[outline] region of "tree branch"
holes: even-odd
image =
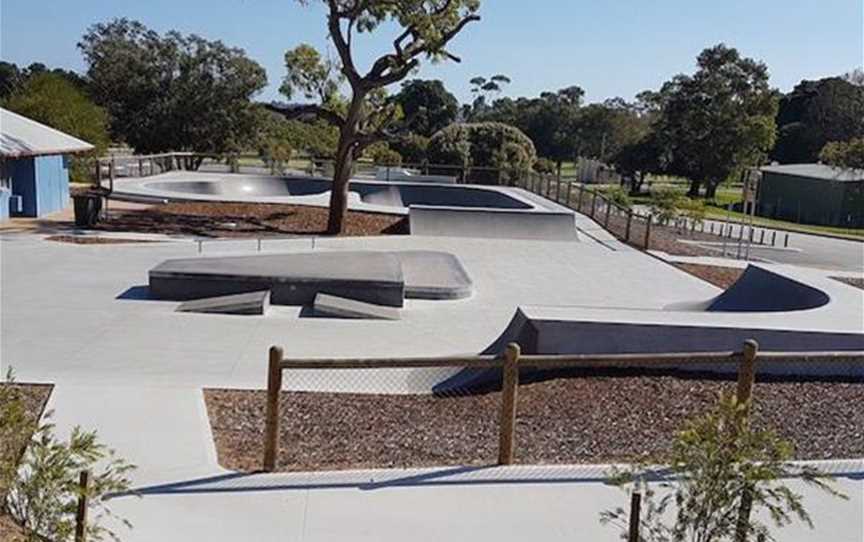
[[[280,114],[288,120],[294,120],[306,116],[314,116],[329,123],[334,126],[340,127],[345,123],[345,119],[340,115],[334,111],[325,108],[316,104],[307,104],[285,107],[274,104],[265,104],[264,107],[269,111]]]

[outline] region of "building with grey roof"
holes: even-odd
[[[774,165],[761,168],[762,179],[760,184],[757,211],[760,216],[801,223],[843,227],[864,227],[864,170],[838,168],[822,164],[794,164],[792,165]]]

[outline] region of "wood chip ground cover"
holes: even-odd
[[[251,203],[225,203],[189,202],[154,205],[142,210],[134,210],[112,213],[109,219],[97,225],[96,230],[116,232],[154,233],[172,235],[188,235],[213,238],[222,237],[242,238],[271,237],[281,237],[297,235],[325,235],[328,213],[326,208],[292,205]],[[407,219],[403,216],[352,211],[347,214],[344,236],[369,236],[407,233]]]
[[[282,398],[279,464],[283,470],[295,471],[494,464],[497,452],[497,423],[500,405],[499,392],[463,397],[401,396],[284,392]],[[516,455],[518,462],[528,464],[602,463],[647,458],[662,459],[684,421],[713,407],[721,391],[733,392],[735,381],[704,375],[611,371],[520,386],[519,394]],[[820,459],[861,457],[864,452],[864,382],[857,380],[768,380],[760,380],[755,389],[754,421],[760,427],[771,427],[795,444],[797,458]],[[251,472],[261,467],[265,395],[263,391],[207,390],[205,395],[221,465],[231,469]]]

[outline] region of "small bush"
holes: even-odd
[[[54,434],[54,426],[27,413],[22,399],[11,386],[0,386],[0,499],[5,512],[22,527],[28,541],[68,542],[74,537],[77,502],[81,493],[79,486],[79,473],[86,470],[91,472],[90,485],[87,494],[91,507],[86,530],[86,540],[91,541],[103,540],[107,537],[117,540],[117,535],[100,524],[107,517],[114,517],[105,500],[109,494],[129,491],[130,483],[127,476],[134,467],[116,456],[114,452],[99,442],[95,432],[87,432],[75,427],[68,441],[60,441]],[[128,527],[130,523],[120,519]],[[12,382],[11,373],[7,379]]]
[[[539,158],[534,164],[533,168],[537,173],[546,174],[552,174],[557,172],[556,163],[546,158]]]
[[[500,177],[497,171],[476,171],[472,173],[473,179],[479,182],[494,183],[508,179],[513,180],[529,171],[536,160],[536,151],[532,141],[522,132],[516,128],[502,123],[488,122],[484,123],[454,124],[435,134],[429,142],[428,157],[430,163],[435,164],[479,168],[499,168],[504,176]]]
[[[387,166],[397,166],[402,164],[402,156],[396,150],[390,149],[386,144],[381,146],[377,146],[371,149],[368,154],[376,165]]]
[[[429,138],[416,134],[410,134],[405,136],[397,138],[390,143],[390,148],[401,155],[405,163],[412,164],[421,164],[427,161],[427,152],[429,144]]]
[[[633,204],[631,197],[630,199],[629,191],[619,186],[615,186],[603,192],[603,194],[607,199],[613,203],[625,208],[630,209]]]

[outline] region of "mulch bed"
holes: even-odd
[[[843,277],[831,277],[833,279],[855,287],[862,289],[864,289],[864,279],[859,278]]]
[[[159,241],[148,240],[130,239],[90,236],[66,235],[53,235],[45,238],[45,240],[72,244],[87,245],[110,244],[150,243]]]
[[[673,265],[707,282],[724,289],[728,288],[734,284],[740,277],[744,271],[743,269],[695,264],[684,264],[681,263]]]
[[[260,237],[280,237],[296,235],[325,235],[329,209],[315,207],[279,204],[184,202],[157,205],[141,210],[134,210],[112,213],[108,220],[97,225],[95,229],[103,231],[147,233],[209,237],[253,238]],[[407,217],[385,214],[349,211],[346,217],[344,236],[370,236],[408,233]]]
[[[23,401],[25,413],[34,421],[38,420],[41,416],[46,404],[52,388],[48,385],[10,384],[0,383],[0,388],[12,389],[14,397]],[[3,510],[2,501],[4,496],[0,493],[0,540],[7,542],[22,542],[26,539],[24,531]],[[22,435],[22,441],[9,449],[23,449],[31,435]],[[18,460],[18,458],[1,458],[5,461]]]
[[[500,405],[500,392],[458,397],[400,396],[283,392],[279,468],[289,471],[329,470],[491,464],[497,457],[497,427]],[[676,433],[685,421],[712,408],[721,391],[734,392],[735,381],[708,375],[619,370],[524,385],[519,390],[516,454],[517,462],[528,464],[602,463],[643,459],[663,460]],[[788,380],[760,380],[754,390],[754,424],[772,428],[795,444],[797,458],[817,459],[862,457],[864,453],[864,381]],[[261,466],[265,395],[263,391],[207,390],[205,395],[221,465],[234,470],[253,471]]]

